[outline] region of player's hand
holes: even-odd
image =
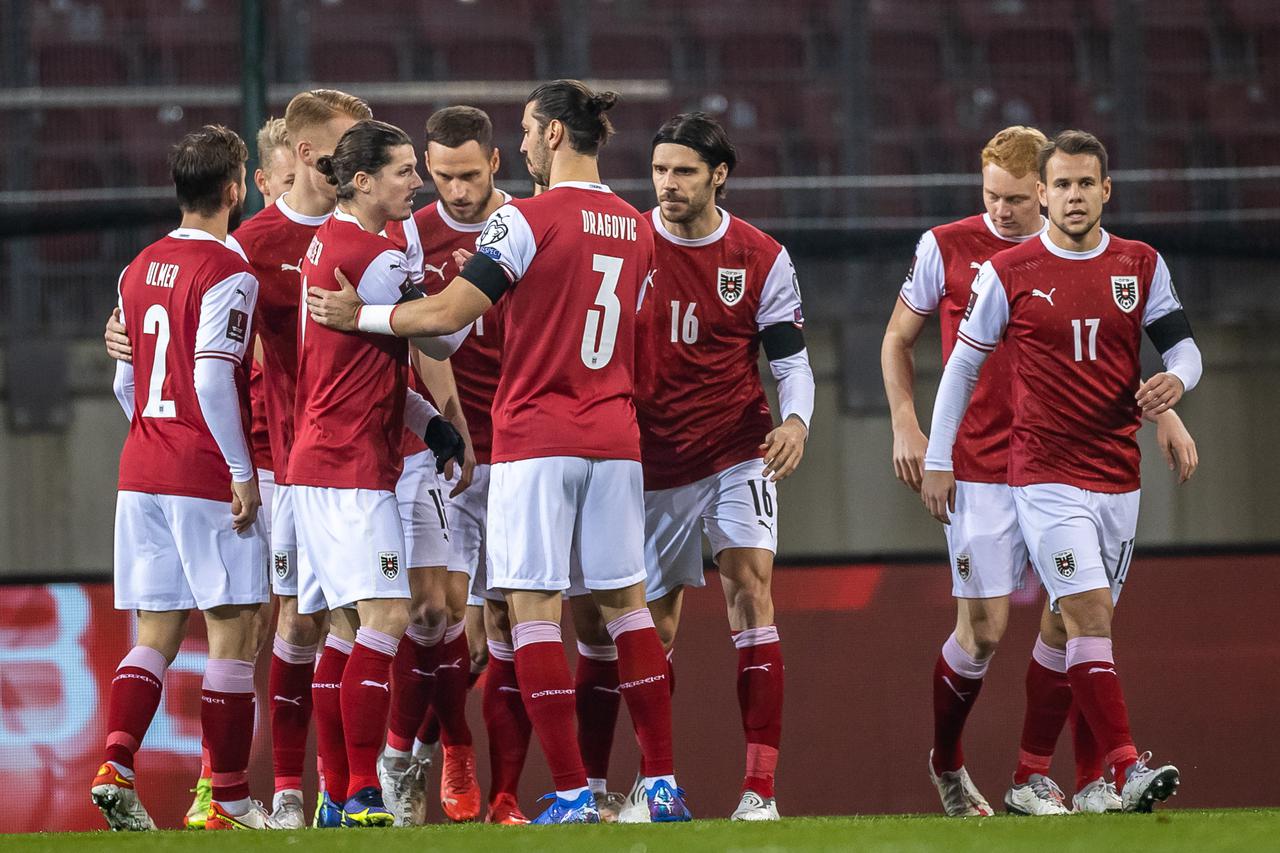
[[[477,463],[474,451],[471,443],[468,439],[465,443],[465,449],[457,482],[449,495],[452,498],[456,497],[468,488],[472,484]],[[450,460],[446,467],[445,473],[448,480],[453,478],[454,460]]]
[[[1135,397],[1145,416],[1154,417],[1174,407],[1184,393],[1184,387],[1182,381],[1172,373],[1162,372],[1145,381],[1136,392]]]
[[[932,516],[944,524],[949,524],[949,513],[955,511],[956,486],[954,473],[950,471],[931,471],[927,470],[923,472],[920,493],[922,501]]]
[[[772,482],[778,482],[786,478],[796,470],[803,456],[809,430],[798,416],[790,415],[781,425],[769,432],[759,448],[764,454],[765,467],[763,473]]]
[[[255,477],[245,482],[232,482],[232,497],[231,506],[233,517],[232,526],[236,532],[241,533],[248,529],[255,521],[261,505],[261,500],[258,482]]]
[[[1157,443],[1171,471],[1177,470],[1179,484],[1189,481],[1198,466],[1198,454],[1195,442],[1178,415],[1172,411],[1167,411],[1157,419]]]
[[[916,425],[908,429],[894,430],[892,460],[896,477],[917,492],[920,492],[924,467],[924,458],[929,440]]]
[[[469,259],[474,256],[474,252],[459,248],[454,251],[452,257],[458,269],[461,270]]]
[[[437,415],[430,420],[424,433],[424,441],[435,456],[437,474],[452,475],[452,463],[465,464],[466,442],[455,426],[442,415]]]
[[[307,306],[311,318],[322,325],[342,331],[355,331],[357,327],[357,317],[360,309],[364,304],[354,288],[340,269],[335,269],[335,278],[341,290],[335,291],[314,287],[308,289]]]
[[[106,349],[109,356],[116,360],[128,363],[132,363],[132,351],[131,342],[127,334],[126,328],[121,321],[121,314],[120,307],[115,307],[108,319],[104,331],[104,337]]]

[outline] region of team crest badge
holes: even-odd
[[[745,269],[734,269],[718,268],[717,290],[719,297],[724,304],[732,306],[740,301],[745,292]]]
[[[1123,312],[1128,313],[1132,312],[1138,301],[1138,285],[1136,276],[1111,276],[1112,295],[1116,304]]]
[[[394,580],[399,574],[399,552],[386,551],[378,554],[380,568],[383,575],[389,580]]]
[[[1073,577],[1076,571],[1076,563],[1073,550],[1068,549],[1052,554],[1052,557],[1056,571],[1062,578],[1067,579]]]
[[[967,582],[971,576],[971,568],[970,555],[966,553],[956,554],[956,568],[957,574],[962,582]]]
[[[288,576],[289,572],[289,560],[287,551],[273,551],[273,566],[276,577],[282,580]]]

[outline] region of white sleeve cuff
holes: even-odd
[[[115,366],[115,375],[113,381],[113,391],[128,420],[132,421],[134,410],[135,384],[133,367],[131,363],[116,361]]]
[[[1190,391],[1197,385],[1202,373],[1202,356],[1193,338],[1185,338],[1163,353],[1162,358],[1166,371],[1178,377],[1184,386],[1184,393]]]
[[[805,348],[797,353],[780,359],[769,361],[770,370],[778,385],[779,406],[783,422],[792,415],[799,417],[805,425],[806,429],[810,428],[815,402],[815,381]]]
[[[408,388],[406,397],[405,420],[405,427],[420,438],[425,436],[427,426],[433,418],[440,415],[439,411],[434,407],[432,403],[414,389]]]
[[[381,305],[365,304],[359,310],[357,316],[357,328],[363,332],[395,336],[391,323],[391,317],[396,305]]]
[[[240,400],[235,378],[235,365],[225,358],[196,358],[194,372],[195,391],[204,420],[227,464],[233,481],[245,482],[253,478],[254,470],[241,415]]]
[[[952,452],[959,428],[977,382],[981,368],[988,354],[960,341],[947,361],[935,401],[929,441],[925,457],[925,471],[953,471]]]
[[[473,328],[474,323],[469,323],[462,329],[449,335],[431,336],[420,336],[411,338],[412,343],[426,356],[437,361],[443,361],[451,357],[457,350]]]

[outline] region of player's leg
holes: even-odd
[[[467,632],[467,602],[471,580],[469,572],[449,570],[445,575],[445,613],[447,624],[440,664],[437,668],[437,686],[433,708],[439,724],[442,750],[441,805],[447,817],[457,823],[479,819],[482,797],[477,775],[472,735],[466,717],[467,694],[474,679],[472,650]]]
[[[529,822],[517,805],[518,783],[526,758],[533,726],[526,711],[517,680],[510,619],[505,601],[483,598],[483,618],[489,664],[483,690],[483,713],[489,745],[491,784],[486,822],[515,824]]]
[[[1057,741],[1072,706],[1072,694],[1066,666],[1066,635],[1060,616],[1052,612],[1046,602],[1038,635],[1029,661],[1025,679],[1026,705],[1018,762],[1013,778],[1013,785],[1006,795],[1006,806],[1010,813],[1028,815],[1053,815],[1069,812],[1062,790],[1049,777],[1050,766]]]
[[[574,533],[574,551],[578,554],[583,585],[590,589],[618,653],[619,690],[626,702],[641,750],[642,767],[652,821],[688,821],[691,816],[675,780],[671,725],[671,694],[668,682],[668,662],[652,616],[645,602],[644,513],[641,465],[627,460],[597,460],[590,462],[590,476],[577,504],[579,517]]]
[[[1046,485],[1015,488],[1019,517],[1038,573],[1049,591],[1051,605],[1061,612],[1067,633],[1066,658],[1073,696],[1104,752],[1104,764],[1111,768],[1126,811],[1149,811],[1156,800],[1164,800],[1175,791],[1180,777],[1172,765],[1148,768],[1145,755],[1138,755],[1130,730],[1127,708],[1113,654],[1111,627],[1115,600],[1127,574],[1137,522],[1138,492],[1113,495],[1094,493],[1066,486]]]
[[[317,763],[320,769],[320,787],[314,825],[320,828],[337,828],[343,825],[342,807],[350,784],[341,703],[341,686],[346,667],[353,651],[359,620],[355,608],[340,608],[330,613],[327,635],[314,671],[312,693],[316,727]],[[305,586],[307,560],[304,548],[300,563]],[[304,592],[299,601],[307,600]]]
[[[610,795],[608,788],[608,768],[621,701],[619,682],[617,650],[605,626],[604,620],[590,593],[584,589],[569,598],[570,609],[577,639],[577,659],[575,669],[575,706],[578,724],[578,741],[587,775],[588,785],[594,796],[603,822],[614,822],[621,808],[622,794]]]

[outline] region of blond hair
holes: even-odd
[[[1044,134],[1036,128],[1017,125],[1005,128],[994,135],[981,151],[982,167],[993,164],[1007,171],[1015,178],[1021,178],[1038,169],[1038,156],[1040,150],[1048,141]]]
[[[258,132],[256,140],[258,164],[264,173],[270,173],[272,162],[272,154],[275,149],[282,147],[289,151],[289,142],[284,118],[271,117],[267,120]]]
[[[320,125],[340,116],[346,116],[358,121],[372,119],[372,113],[367,103],[361,98],[333,89],[315,89],[300,93],[291,100],[286,109],[284,120],[289,138],[297,140],[303,130]]]

